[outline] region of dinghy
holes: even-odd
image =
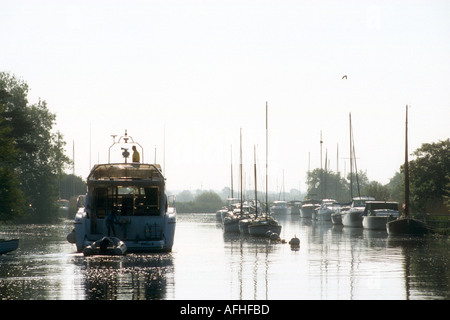
[[[20,239],[14,239],[8,240],[4,239],[0,239],[0,255],[3,254],[16,250],[18,248],[19,240]]]
[[[126,255],[127,247],[124,242],[119,239],[115,237],[104,237],[99,240],[94,242],[90,245],[86,246],[83,251],[84,256],[99,255]]]

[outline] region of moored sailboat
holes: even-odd
[[[405,185],[405,202],[403,206],[403,215],[399,217],[396,220],[390,221],[386,224],[386,229],[389,235],[403,235],[422,236],[428,233],[429,229],[425,223],[419,220],[411,218],[409,215],[409,173],[408,150],[408,106],[406,106],[405,136],[405,161],[404,165]]]
[[[268,155],[268,106],[266,101],[266,204],[265,208],[266,212],[262,216],[258,216],[253,222],[248,225],[248,230],[250,235],[257,236],[266,236],[268,232],[276,233],[276,234],[280,235],[282,227],[277,221],[270,216],[269,208],[268,203],[268,165],[267,161]]]

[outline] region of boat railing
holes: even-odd
[[[142,180],[154,180],[158,178],[164,180],[161,170],[160,166],[157,164],[152,164],[130,163],[125,164],[123,163],[118,163],[114,164],[99,164],[95,165],[88,177],[88,181],[101,180],[127,179]]]

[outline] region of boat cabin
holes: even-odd
[[[104,164],[96,165],[92,170],[87,180],[88,188],[86,211],[91,220],[91,232],[95,233],[97,219],[104,219],[110,214],[115,215],[119,223],[127,223],[127,217],[146,216],[163,216],[167,210],[167,201],[165,195],[165,180],[160,170],[159,165],[134,163],[126,164]]]

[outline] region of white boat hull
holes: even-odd
[[[315,214],[316,220],[321,221],[331,221],[331,215],[336,211],[331,210],[327,209],[329,210],[320,210],[316,211],[316,216]]]
[[[344,227],[362,227],[362,221],[363,219],[362,215],[363,211],[361,210],[349,210],[349,211],[345,213],[342,217],[342,223]]]
[[[145,216],[128,218],[117,224],[115,228],[115,236],[125,243],[128,252],[171,252],[174,240],[176,221],[176,215],[174,211],[170,210],[163,216]],[[96,233],[90,233],[92,222],[85,212],[78,212],[75,218],[75,226],[74,239],[78,252],[82,252],[88,246],[106,236],[110,236],[107,229],[105,219],[96,219]]]
[[[393,217],[373,216],[364,216],[363,219],[362,223],[364,229],[377,230],[386,230],[386,224],[390,221],[397,219]]]

